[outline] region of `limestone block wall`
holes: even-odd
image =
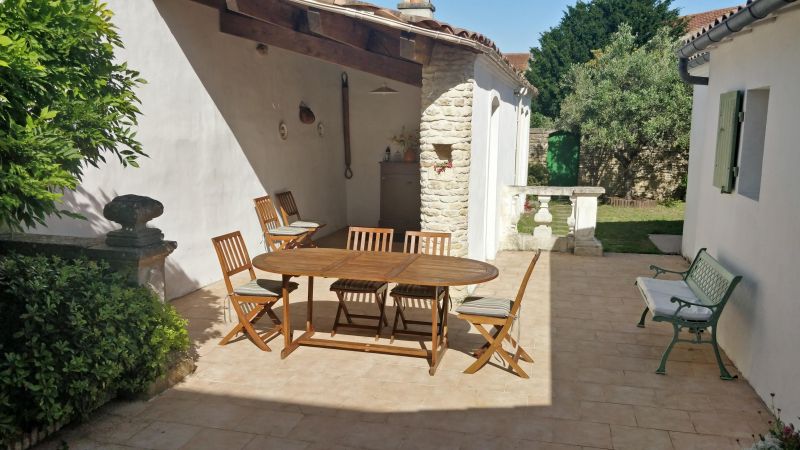
[[[466,256],[468,248],[467,228],[468,224],[469,181],[472,138],[472,109],[476,55],[468,51],[438,43],[434,49],[430,64],[424,67],[422,92],[420,134],[421,182],[422,186],[421,225],[423,230],[448,232],[452,234],[451,255],[456,256]],[[434,164],[452,160],[453,167],[436,174]]]
[[[451,255],[465,257],[468,253],[468,214],[472,135],[472,108],[474,92],[475,53],[441,44],[437,44],[434,48],[430,64],[423,68],[423,77],[420,131],[421,191],[421,230],[448,232],[452,234]],[[466,296],[466,288],[451,288],[451,297],[458,302]],[[436,173],[435,164],[452,161],[452,167],[441,173]]]
[[[537,164],[546,165],[547,159],[548,143],[549,135],[557,130],[542,128],[530,128],[530,135],[529,158],[529,165]]]

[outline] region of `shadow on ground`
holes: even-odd
[[[673,352],[664,377],[653,373],[672,329],[649,321],[646,329],[635,327],[643,305],[632,283],[635,276],[646,275],[650,263],[677,268],[686,267],[681,257],[609,254],[601,259],[552,253],[543,256],[526,293],[518,328],[521,342],[536,362],[523,364],[531,379],[516,378],[497,360],[474,375],[461,373],[473,360],[468,351],[483,342],[477,333],[451,316],[451,346],[435,376],[429,376],[425,359],[302,347],[283,360],[278,352],[283,346],[279,339],[271,342],[274,352],[262,352],[245,339],[220,347],[217,340],[234,325],[224,321],[224,294],[219,283],[173,302],[190,321],[190,334],[200,356],[196,374],[151,401],[109,404],[87,422],[60,433],[41,448],[56,448],[62,439],[72,448],[185,448],[318,449],[355,448],[388,449],[414,448],[489,449],[719,449],[740,448],[736,441],[767,429],[764,405],[745,381],[721,382],[710,348],[680,344]],[[498,255],[499,278],[478,288],[482,295],[512,297],[532,253],[510,252]],[[315,280],[315,316],[319,333],[329,330],[337,303],[323,280]],[[305,283],[303,279],[293,298],[291,314],[295,329],[305,328]],[[346,336],[350,339],[375,340],[367,336]],[[421,345],[406,340],[402,345]],[[375,304],[357,305],[369,309]]]

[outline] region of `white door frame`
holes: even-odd
[[[489,125],[488,145],[486,163],[486,179],[487,187],[485,195],[485,216],[484,220],[485,242],[485,249],[486,259],[494,259],[497,251],[497,213],[498,209],[497,200],[497,168],[499,148],[499,129],[500,107],[501,103],[497,95],[493,95],[492,98]]]

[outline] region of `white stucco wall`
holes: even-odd
[[[360,226],[377,227],[380,216],[380,167],[379,162],[383,159],[386,147],[390,145],[393,156],[396,150],[401,150],[399,145],[391,142],[391,137],[400,134],[405,126],[406,134],[418,132],[420,122],[421,88],[394,82],[387,82],[391,88],[397,90],[398,94],[384,95],[370,94],[371,91],[381,86],[380,78],[361,72],[349,71],[351,112],[350,123],[353,179],[346,181],[347,205],[347,220],[349,225]]]
[[[165,214],[151,223],[163,230],[167,239],[178,241],[178,249],[168,258],[168,297],[174,298],[222,278],[209,238],[241,229],[252,256],[264,250],[251,199],[291,188],[304,216],[329,223],[325,231],[330,233],[351,223],[377,223],[377,164],[388,138],[407,123],[419,123],[419,89],[392,84],[402,95],[367,98],[364,93],[383,84],[384,79],[350,70],[354,180],[345,183],[341,111],[341,67],[270,47],[267,55],[257,53],[254,42],[219,33],[217,10],[187,0],[109,1],[126,47],[118,55],[149,81],[138,91],[143,104],[138,136],[150,158],[141,160],[141,169],[124,169],[115,161],[87,170],[80,189],[67,197],[66,207],[86,215],[89,221],[69,219],[53,220],[35,232],[88,236],[99,235],[114,227],[102,218],[102,207],[116,195],[132,193],[150,196],[164,203]],[[325,137],[318,136],[316,126],[300,124],[297,107],[304,100],[325,125]],[[286,120],[290,139],[282,141],[277,132],[279,121]]]
[[[800,303],[798,299],[798,259],[800,243],[796,236],[800,227],[800,178],[797,174],[800,164],[800,128],[797,123],[800,100],[800,54],[797,44],[800,33],[800,11],[795,8],[780,14],[775,22],[762,24],[713,50],[708,68],[710,79],[709,87],[696,87],[692,124],[686,221],[684,231],[683,254],[692,258],[699,248],[705,247],[726,266],[745,277],[721,317],[719,335],[723,348],[760,395],[768,401],[770,392],[776,393],[776,404],[790,422],[800,416],[800,358],[797,350],[800,346]],[[765,138],[760,198],[757,202],[736,191],[723,195],[712,185],[720,94],[728,91],[766,88],[770,89]]]
[[[529,95],[521,97],[514,94],[520,87],[518,82],[500,70],[488,57],[482,55],[477,58],[475,65],[475,85],[473,101],[471,165],[469,195],[469,257],[482,260],[494,259],[506,228],[500,214],[503,202],[511,202],[512,198],[504,193],[504,187],[524,183],[519,174],[527,171],[528,139],[522,139],[521,134],[527,136],[529,128],[529,118],[519,114],[521,108],[528,108],[531,100]],[[493,101],[498,100],[496,136],[493,132],[492,121]],[[526,168],[520,170],[520,163]]]

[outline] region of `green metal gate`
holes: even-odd
[[[578,186],[580,142],[578,137],[568,132],[555,132],[548,137],[547,167],[549,172],[551,186]]]

